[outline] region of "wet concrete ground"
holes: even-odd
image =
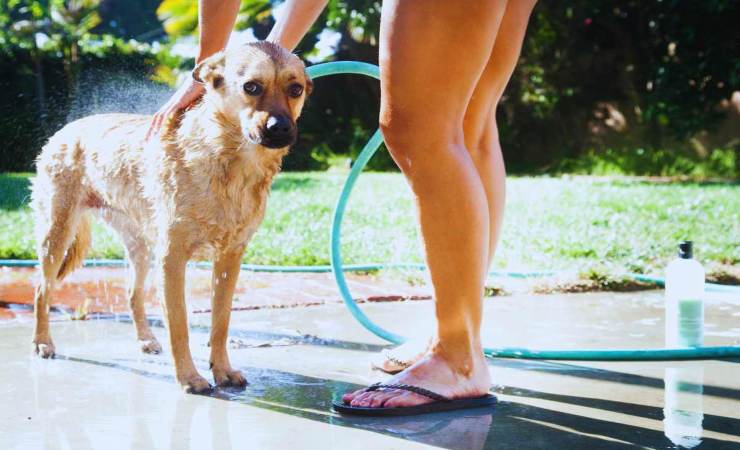
[[[217,390],[211,397],[184,395],[175,384],[164,328],[154,328],[166,351],[160,356],[138,354],[131,323],[121,320],[55,321],[51,328],[59,357],[46,361],[30,356],[31,323],[19,319],[0,325],[0,449],[59,448],[172,448],[244,448],[289,449],[303,448],[374,449],[433,447],[461,449],[506,448],[549,448],[592,449],[633,447],[664,448],[699,446],[703,448],[740,448],[740,360],[651,363],[621,362],[601,363],[491,360],[490,368],[500,402],[495,408],[403,418],[383,419],[342,417],[330,411],[330,400],[349,390],[383,379],[382,375],[369,369],[369,359],[385,345],[356,324],[341,304],[234,312],[232,323],[232,364],[245,372],[250,384],[245,391]],[[594,294],[503,297],[485,300],[484,342],[489,346],[576,347],[658,347],[662,345],[662,296],[659,291],[636,294]],[[431,313],[431,301],[366,304],[369,316],[396,332],[425,329]],[[714,299],[707,303],[706,345],[738,344],[740,340],[740,299]],[[202,375],[209,377],[207,338],[209,314],[191,314],[191,348]]]

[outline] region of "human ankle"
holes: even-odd
[[[431,349],[432,354],[445,360],[450,368],[455,374],[468,378],[472,377],[483,356],[482,348],[474,343],[459,343],[451,345],[445,341],[437,341]]]

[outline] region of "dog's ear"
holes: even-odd
[[[304,71],[304,74],[306,83],[305,92],[306,96],[310,95],[313,90],[313,82],[308,73]]]
[[[194,68],[192,72],[192,76],[194,80],[200,83],[207,83],[212,84],[214,88],[218,89],[223,85],[224,79],[225,55],[223,51],[221,51],[205,59]]]

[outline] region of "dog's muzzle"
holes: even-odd
[[[268,148],[282,148],[290,145],[294,143],[296,139],[296,126],[294,122],[284,115],[275,115],[269,117],[263,128],[262,134],[261,145]]]

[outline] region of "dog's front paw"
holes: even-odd
[[[158,341],[153,337],[146,339],[138,339],[139,346],[142,352],[148,354],[159,354],[162,352],[162,348]]]
[[[215,384],[220,387],[236,387],[243,388],[248,384],[246,379],[239,370],[227,369],[220,369],[215,366],[212,368]]]
[[[180,383],[185,393],[194,394],[207,394],[211,393],[213,389],[206,379],[197,374],[180,381]]]
[[[38,338],[34,339],[32,347],[35,354],[42,358],[46,359],[53,358],[55,352],[55,348],[50,338]]]

